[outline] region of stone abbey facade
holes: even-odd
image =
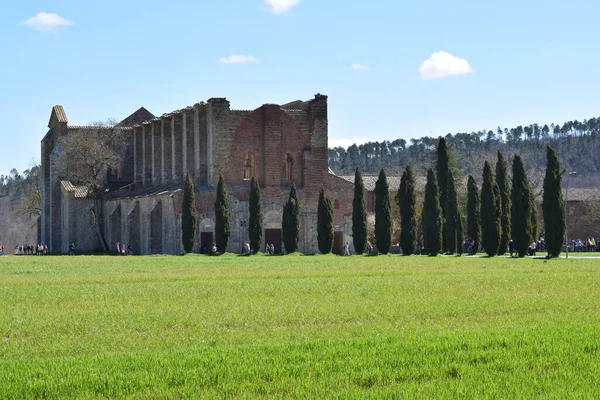
[[[135,254],[182,254],[181,233],[182,190],[185,173],[189,171],[195,183],[198,224],[196,252],[212,247],[214,235],[214,204],[219,174],[223,174],[229,190],[232,218],[229,251],[240,252],[248,238],[247,229],[250,183],[252,175],[257,178],[262,189],[264,242],[273,243],[277,252],[282,251],[281,229],[282,211],[292,183],[297,186],[302,208],[300,231],[300,251],[308,254],[317,253],[317,207],[319,191],[323,186],[334,207],[335,250],[340,251],[343,243],[348,242],[352,248],[351,231],[353,184],[333,174],[328,167],[328,139],[327,96],[318,94],[308,102],[297,101],[283,105],[266,104],[254,110],[232,110],[226,98],[215,98],[157,117],[142,108],[115,126],[127,137],[127,148],[118,175],[109,175],[109,184],[116,188],[105,195],[100,205],[88,198],[86,189],[68,180],[68,171],[61,170],[60,158],[70,156],[65,152],[64,137],[75,132],[94,134],[90,127],[70,126],[63,106],[55,106],[52,111],[48,131],[41,143],[42,177],[42,213],[39,224],[39,241],[48,245],[52,253],[66,253],[73,242],[78,252],[102,251],[99,231],[102,231],[108,245],[113,249],[116,242],[132,246]]]

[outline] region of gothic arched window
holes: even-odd
[[[293,179],[293,173],[292,175],[293,167],[293,158],[291,154],[287,153],[286,155],[285,166],[286,181],[292,181]]]
[[[93,207],[90,211],[90,225],[95,226],[97,222],[96,219],[96,212],[94,208]]]
[[[245,158],[244,167],[244,180],[250,180],[255,173],[254,165],[254,161],[253,157],[251,153],[247,153]]]

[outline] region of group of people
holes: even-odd
[[[600,251],[600,237],[596,238],[592,237],[587,239],[574,239],[570,240],[569,247],[569,251],[574,252],[593,252]]]
[[[41,244],[36,245],[19,245],[15,246],[14,250],[14,254],[19,255],[49,255],[49,249],[47,245]],[[4,248],[3,245],[1,249],[2,255],[4,252]]]
[[[273,244],[269,244],[267,243],[265,247],[265,253],[268,255],[275,255],[275,248]]]
[[[126,248],[125,244],[120,244],[120,242],[117,242],[116,245],[116,250],[117,254],[124,255],[133,255],[133,247],[130,243]]]

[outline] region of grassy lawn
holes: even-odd
[[[62,257],[2,256],[0,264],[0,398],[115,397],[147,398],[298,397],[387,398],[600,398],[600,259],[551,260],[468,257],[437,257],[361,256],[211,257],[194,255],[141,257]]]

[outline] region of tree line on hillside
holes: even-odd
[[[403,255],[420,254],[435,256],[442,252],[448,254],[461,254],[467,249],[473,255],[481,248],[490,257],[508,253],[523,257],[537,239],[537,212],[534,195],[521,157],[517,154],[512,157],[512,180],[508,175],[508,161],[498,150],[495,168],[486,160],[483,166],[483,182],[480,190],[473,176],[469,174],[467,187],[466,240],[464,235],[463,218],[458,202],[455,178],[450,167],[450,154],[445,138],[439,138],[435,153],[437,166],[428,169],[422,211],[418,216],[415,176],[411,166],[405,167],[395,199],[400,211],[400,246]],[[549,257],[557,257],[561,252],[566,230],[564,205],[562,197],[560,161],[553,148],[546,146],[546,170],[542,205],[545,228],[545,243]],[[374,243],[378,253],[388,254],[392,246],[392,219],[390,191],[385,170],[381,168],[375,187],[375,214]],[[357,167],[355,174],[352,235],[356,254],[363,254],[368,250],[367,213],[362,175]],[[283,241],[287,254],[298,251],[300,206],[295,185],[292,185],[282,216]],[[224,178],[220,174],[215,205],[215,219],[216,252],[223,253],[227,250],[228,239],[231,232],[229,218],[229,202]],[[323,187],[319,195],[317,219],[318,245],[319,251],[324,254],[331,253],[333,246],[333,209]],[[186,252],[192,252],[195,239],[195,205],[193,185],[188,173],[184,190],[182,226],[183,241]],[[259,183],[252,176],[250,196],[250,223],[248,229],[252,253],[258,252],[262,237],[262,209]]]
[[[40,176],[41,170],[39,165],[36,165],[20,173],[16,169],[12,169],[8,175],[0,175],[0,244],[4,245],[7,249],[18,245],[27,244],[34,244],[37,240],[37,235],[36,222],[41,212],[41,186]]]
[[[492,160],[499,150],[509,158],[518,153],[526,165],[528,174],[544,169],[546,162],[546,146],[550,146],[565,157],[561,161],[568,170],[576,170],[581,174],[600,172],[600,157],[595,156],[600,153],[600,118],[592,118],[581,122],[575,120],[561,124],[519,126],[515,128],[508,128],[467,133],[448,134],[443,138],[456,154],[455,167],[465,175],[476,174],[485,160]],[[438,138],[426,136],[408,141],[401,138],[393,141],[371,142],[359,145],[355,144],[347,148],[339,147],[329,149],[329,165],[336,174],[352,174],[357,167],[362,173],[374,175],[382,168],[394,175],[401,175],[403,165],[411,165],[415,171],[425,171],[435,161],[433,155]]]

